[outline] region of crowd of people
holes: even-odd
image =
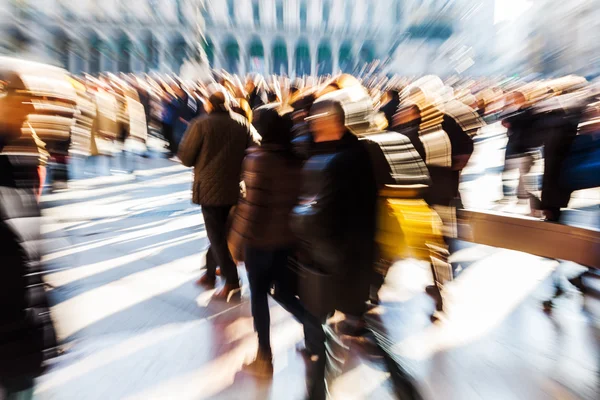
[[[260,77],[249,77],[245,85],[226,75],[207,86],[206,109],[208,114],[191,122],[178,151],[183,165],[194,167],[193,201],[202,207],[211,246],[207,255],[206,274],[197,282],[205,287],[215,288],[217,265],[226,282],[214,295],[224,301],[239,291],[240,285],[235,263],[244,260],[250,284],[252,310],[259,343],[256,360],[245,367],[261,377],[272,374],[272,355],[270,346],[268,297],[269,293],[304,325],[306,346],[301,351],[314,361],[310,390],[311,398],[324,398],[327,343],[338,334],[361,335],[367,331],[364,316],[370,304],[378,304],[378,293],[388,268],[399,257],[412,256],[430,260],[434,282],[425,290],[435,301],[435,319],[443,309],[443,286],[455,276],[447,259],[457,234],[456,209],[460,203],[459,184],[461,171],[465,168],[474,149],[474,138],[488,122],[501,121],[508,129],[507,170],[516,158],[523,173],[532,153],[542,150],[546,159],[540,200],[536,196],[536,188],[519,185],[516,196],[530,200],[533,212],[543,212],[548,221],[558,222],[561,207],[566,207],[573,188],[560,182],[576,178],[560,176],[585,112],[591,124],[596,93],[582,78],[570,77],[531,84],[513,82],[491,87],[478,82],[461,82],[454,90],[436,77],[428,76],[412,82],[385,79],[362,82],[349,74],[314,81],[277,78],[267,82]],[[330,331],[326,321],[338,310],[345,318]]]
[[[327,351],[338,335],[363,335],[369,330],[364,318],[369,306],[379,304],[378,294],[388,269],[398,258],[413,257],[429,261],[434,282],[425,289],[435,302],[434,320],[443,317],[444,285],[455,277],[449,258],[457,233],[456,209],[460,206],[459,179],[473,152],[475,138],[486,124],[501,122],[507,130],[506,170],[519,169],[522,177],[515,194],[506,186],[504,201],[513,196],[530,203],[532,212],[557,223],[573,191],[600,185],[598,171],[589,154],[597,154],[598,89],[583,79],[572,76],[536,82],[476,80],[427,76],[414,80],[373,76],[360,79],[350,75],[296,78],[252,75],[243,78],[217,70],[210,82],[184,81],[172,76],[67,76],[56,68],[13,62],[0,72],[1,90],[9,95],[0,96],[0,201],[2,243],[11,243],[7,260],[16,267],[2,271],[2,327],[0,375],[4,387],[14,391],[28,390],[44,359],[56,345],[39,274],[39,255],[21,238],[36,238],[38,234],[19,232],[8,220],[40,214],[10,199],[21,195],[39,196],[44,183],[44,165],[52,163],[53,182],[66,182],[69,157],[110,156],[124,151],[144,155],[150,137],[163,137],[169,154],[194,170],[192,202],[201,206],[210,246],[206,254],[206,271],[197,284],[215,289],[219,274],[225,280],[213,296],[226,302],[241,292],[237,264],[244,261],[251,291],[251,307],[258,339],[256,360],[244,368],[255,375],[267,377],[273,374],[268,298],[269,294],[304,326],[305,346],[300,350],[310,363],[309,398],[326,398]],[[523,179],[537,156],[545,158],[541,190]],[[326,321],[337,311],[344,317],[332,328]],[[22,341],[9,352],[4,344]],[[32,333],[24,339],[17,333],[29,329]],[[32,356],[24,359],[19,349]],[[41,70],[47,80],[38,79]]]

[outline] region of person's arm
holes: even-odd
[[[181,143],[179,147],[178,156],[184,166],[190,167],[194,166],[202,148],[205,125],[202,119],[196,120],[187,128]]]

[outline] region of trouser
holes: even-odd
[[[255,248],[250,246],[246,246],[245,251],[245,261],[251,294],[251,308],[254,321],[254,327],[258,337],[258,346],[259,350],[264,356],[271,357],[270,334],[270,316],[268,302],[268,295],[271,288],[276,271],[284,268],[288,258],[289,250],[285,248],[270,250]]]
[[[176,154],[178,150],[178,144],[175,139],[174,134],[174,126],[169,124],[163,124],[162,134],[169,144],[169,149],[171,152]]]
[[[27,379],[14,385],[10,383],[6,383],[4,382],[0,383],[0,400],[28,400],[33,399],[34,387],[34,379]]]
[[[216,271],[216,267],[218,266],[216,259],[212,250],[212,246],[209,245],[206,255],[206,261],[205,268],[209,271]]]
[[[228,228],[228,221],[229,215],[232,205],[225,206],[202,206],[202,211],[208,236],[210,243],[210,250],[216,262],[211,264],[207,263],[207,274],[214,278],[216,274],[216,266],[219,265],[221,269],[221,274],[225,279],[227,284],[239,285],[239,279],[236,266],[232,258],[227,244]]]
[[[306,346],[309,352],[316,352],[315,348],[322,342],[321,334],[322,330],[320,321],[311,315],[296,296],[295,277],[288,275],[286,265],[290,252],[290,248],[280,248],[272,250],[266,250],[246,245],[245,252],[245,261],[251,293],[251,305],[255,327],[259,340],[259,349],[270,356],[270,318],[268,304],[268,294],[273,286],[273,298],[287,311],[294,316],[297,321],[303,324]]]
[[[503,173],[503,193],[506,198],[511,194],[510,186],[508,184],[507,172],[518,168],[519,172],[518,184],[516,192],[517,198],[522,199],[528,199],[529,197],[527,187],[525,183],[526,176],[530,171],[534,163],[534,157],[530,154],[524,154],[520,156],[506,158]]]

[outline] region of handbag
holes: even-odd
[[[312,315],[318,318],[325,318],[336,309],[336,298],[335,283],[332,276],[316,269],[308,266],[300,261],[295,257],[289,257],[287,267],[289,272],[297,276],[298,282],[298,295],[306,310]]]

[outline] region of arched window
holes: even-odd
[[[273,73],[283,75],[288,73],[287,68],[288,70],[287,48],[286,44],[281,40],[277,40],[273,47]]]
[[[254,38],[251,43],[249,47],[249,55],[248,72],[256,72],[263,73],[264,65],[264,50],[262,42],[259,38]]]
[[[206,36],[205,41],[202,42],[203,49],[206,55],[208,63],[212,66],[214,63],[214,45],[211,39],[207,37]]]
[[[182,37],[177,37],[172,44],[173,48],[172,52],[173,58],[173,63],[172,67],[173,71],[178,72],[186,57],[187,53],[187,44]]]
[[[368,2],[367,9],[366,21],[369,25],[370,24],[374,23],[375,5],[375,1],[371,0]]]
[[[309,46],[307,42],[303,41],[298,44],[296,48],[295,59],[296,64],[295,65],[295,71],[297,76],[309,75],[311,73],[310,68],[311,68],[311,64]]]
[[[276,12],[277,28],[282,29],[284,25],[284,7],[283,2],[280,0],[276,2]]]
[[[402,2],[403,1],[397,0],[396,4],[395,13],[395,22],[400,22],[402,19],[403,15],[402,11],[403,11],[402,6]]]
[[[352,73],[354,69],[354,59],[352,53],[352,45],[349,43],[345,43],[340,47],[339,56],[339,67],[342,72]]]
[[[307,5],[306,0],[303,0],[300,4],[299,16],[301,29],[306,29],[307,25]]]
[[[233,24],[235,24],[236,20],[235,15],[235,7],[234,0],[229,0],[227,1],[228,9],[228,13],[230,21]]]
[[[131,52],[132,48],[130,39],[126,34],[122,34],[118,41],[118,71],[121,72],[127,73],[131,72]]]
[[[231,73],[238,73],[239,57],[239,46],[236,40],[232,38],[226,41],[224,55],[225,53],[225,68]]]
[[[260,25],[260,5],[258,0],[254,0],[252,4],[253,12],[254,25],[257,27],[261,26]]]
[[[183,7],[182,0],[176,0],[176,7],[178,22],[182,24],[186,24],[186,22],[187,22],[185,18],[184,11]]]
[[[89,48],[90,46],[89,53],[89,70],[90,74],[95,75],[99,74],[101,71],[101,48],[102,44],[98,36],[94,34],[91,38]]]
[[[333,70],[332,56],[331,49],[328,43],[323,43],[319,45],[317,59],[317,75],[323,75],[332,74]]]
[[[345,13],[345,17],[346,23],[350,24],[352,22],[354,7],[353,0],[347,0],[346,4]]]
[[[366,42],[361,48],[360,52],[359,53],[360,62],[364,64],[367,63],[374,61],[375,57],[373,47],[373,43],[369,42]]]
[[[331,3],[329,0],[325,0],[322,5],[322,12],[323,22],[326,28],[329,24],[331,8]]]

